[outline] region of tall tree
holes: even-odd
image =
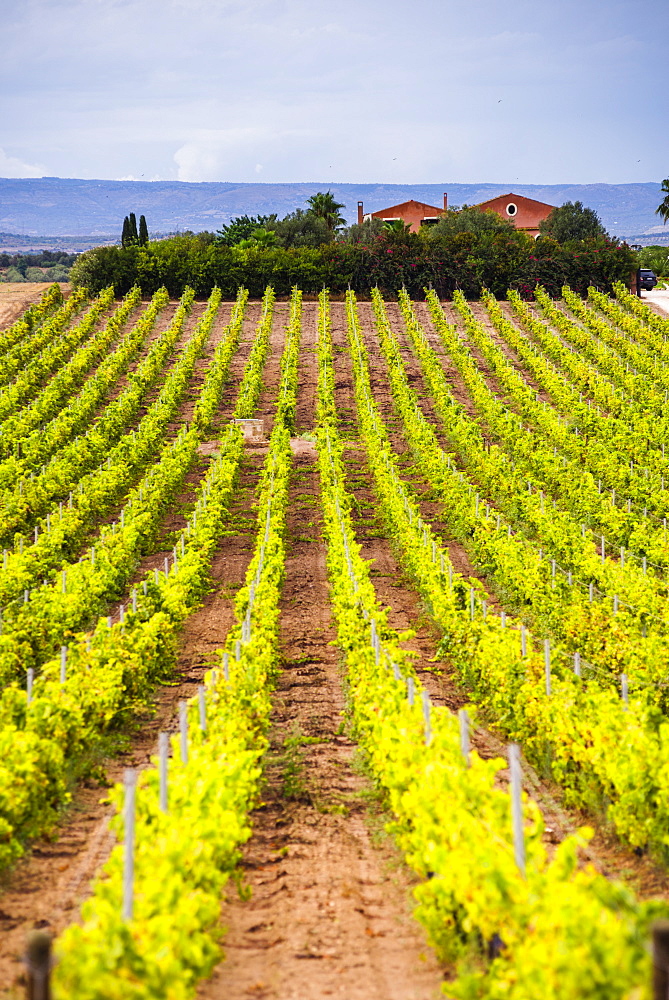
[[[340,226],[344,225],[346,221],[339,213],[339,209],[345,207],[343,203],[337,203],[332,193],[328,191],[327,193],[319,192],[307,199],[310,212],[325,221],[328,229],[332,232]]]
[[[490,231],[509,231],[515,228],[512,223],[491,210],[480,210],[476,207],[464,205],[461,209],[452,208],[441,214],[438,221],[434,224],[421,229],[421,235],[428,238],[434,238],[466,232],[473,233],[480,233]]]
[[[137,223],[135,213],[131,212],[128,217],[129,223],[129,227],[130,239],[133,244],[135,244],[138,242],[138,238]]]
[[[277,219],[276,215],[266,216],[260,215],[256,217],[246,215],[233,218],[216,233],[216,243],[232,246],[237,244],[242,240],[252,238],[254,231],[260,228],[267,229],[273,229]]]
[[[669,219],[669,178],[662,181],[661,190],[665,195],[663,200],[654,213],[661,216],[663,220],[663,224],[666,224]]]
[[[275,230],[268,230],[260,227],[255,229],[250,237],[239,241],[234,247],[245,249],[264,249],[273,247],[278,245],[277,236]]]
[[[145,216],[143,214],[140,215],[138,236],[139,244],[143,246],[144,245],[148,244],[149,240],[148,228]]]
[[[331,242],[333,235],[325,220],[312,212],[298,209],[288,214],[281,220],[277,221],[274,228],[280,245],[284,247],[311,247],[320,246]]]
[[[121,241],[122,247],[126,247],[130,244],[131,240],[130,233],[130,226],[128,216],[125,216],[123,221],[122,234]]]
[[[584,207],[581,201],[567,202],[560,207],[554,209],[539,225],[540,235],[548,236],[561,243],[573,240],[580,240],[599,237],[604,237],[608,235],[595,211],[589,208]]]

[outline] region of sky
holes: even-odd
[[[535,184],[658,181],[669,175],[669,90],[669,0],[282,0],[0,0],[0,176],[206,181],[442,183],[515,182]]]

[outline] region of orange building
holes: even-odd
[[[496,197],[472,207],[481,210],[492,210],[502,218],[511,222],[515,228],[523,231],[536,238],[539,234],[539,225],[553,210],[555,206],[522,196],[509,193],[509,194]]]
[[[539,234],[539,225],[553,210],[554,206],[520,195],[508,193],[470,207],[482,210],[492,210],[502,218],[512,223],[516,229],[523,231],[536,238]],[[389,221],[401,220],[409,225],[412,232],[417,232],[422,226],[435,224],[448,207],[448,196],[444,192],[444,204],[441,208],[411,199],[400,204],[371,213],[365,213],[362,200],[358,202],[358,224],[374,218]]]
[[[428,204],[412,200],[376,212],[364,214],[363,201],[358,201],[358,223],[360,224],[371,219],[380,219],[384,221],[402,220],[405,224],[409,224],[412,232],[418,232],[421,226],[433,224],[437,222],[441,214],[447,210],[447,195],[445,192],[443,209]]]

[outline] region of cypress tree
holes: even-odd
[[[130,212],[129,217],[130,242],[137,245],[138,239],[137,223],[135,213]]]
[[[148,229],[145,217],[142,213],[139,222],[139,245],[145,245],[148,243],[149,239]]]
[[[130,226],[128,216],[124,217],[122,232],[122,240],[121,238],[122,247],[127,247],[130,242]]]

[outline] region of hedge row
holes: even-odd
[[[632,250],[606,238],[562,245],[548,239],[534,240],[519,232],[478,234],[464,233],[441,239],[426,239],[415,234],[379,236],[371,245],[333,243],[317,248],[283,249],[238,249],[205,242],[196,236],[179,236],[138,247],[98,247],[81,255],[70,276],[74,285],[85,285],[94,293],[113,283],[117,295],[124,295],[136,282],[147,296],[165,284],[173,298],[180,296],[187,284],[194,288],[198,297],[207,297],[214,286],[220,287],[224,298],[234,298],[240,286],[245,286],[252,297],[260,297],[269,283],[278,295],[288,295],[295,284],[306,293],[316,293],[326,286],[333,294],[351,288],[364,296],[375,286],[390,296],[405,287],[412,297],[422,297],[424,287],[432,286],[441,298],[450,298],[459,287],[468,298],[477,298],[484,287],[501,297],[512,287],[528,298],[538,282],[557,296],[565,283],[582,293],[591,285],[609,292],[614,281],[627,282],[636,265]]]

